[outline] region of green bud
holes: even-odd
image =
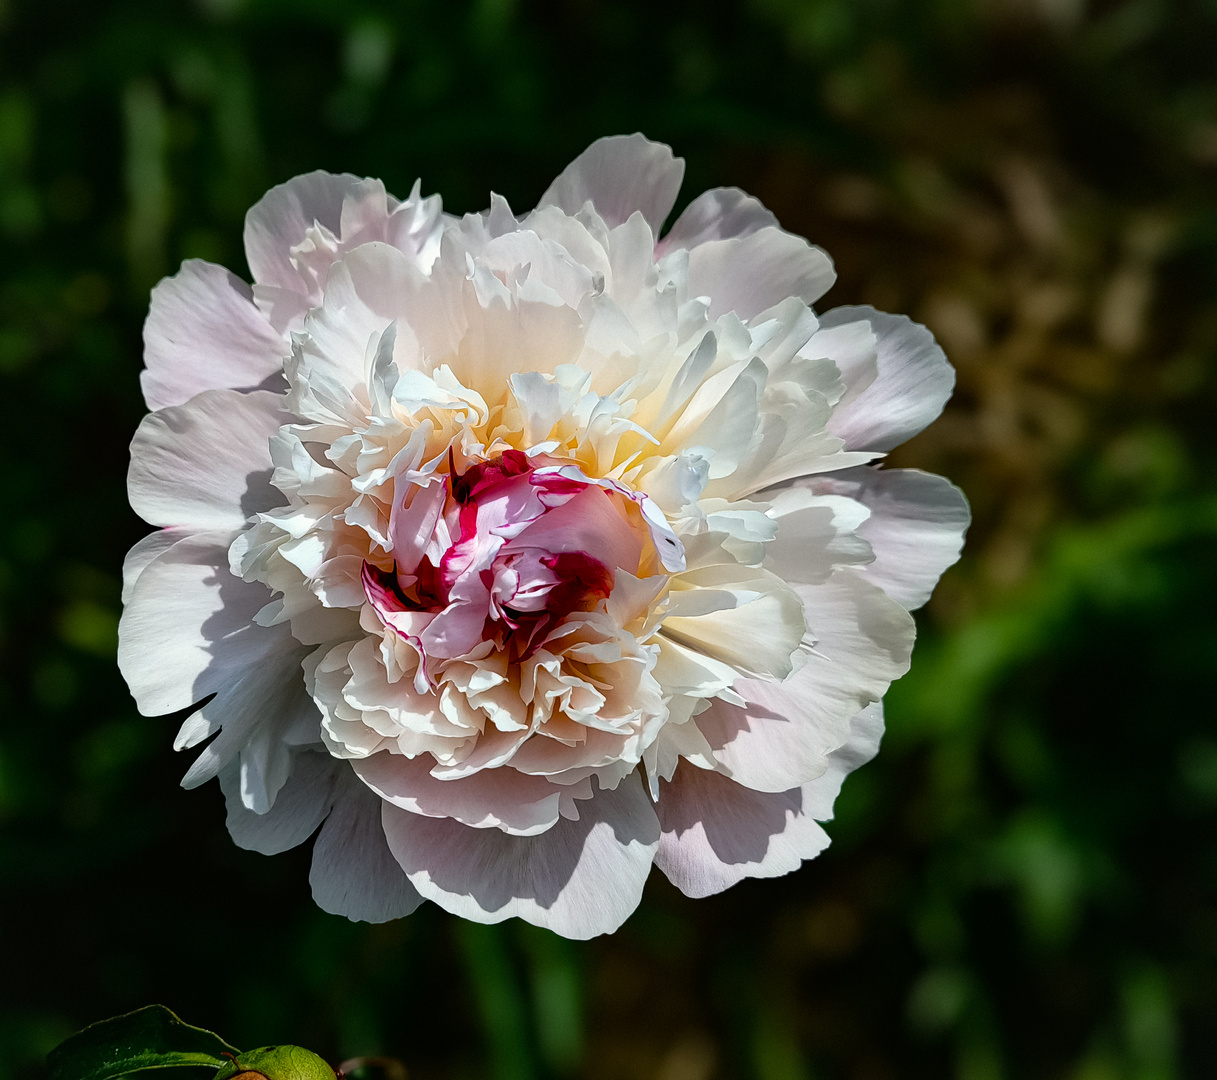
[[[311,1051],[298,1046],[284,1045],[258,1048],[238,1055],[230,1062],[218,1070],[212,1080],[335,1080],[335,1071],[326,1061]]]

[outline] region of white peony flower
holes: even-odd
[[[908,668],[915,609],[958,554],[969,515],[962,495],[942,478],[873,464],[942,411],[954,374],[926,329],[867,308],[811,309],[834,279],[831,261],[738,189],[703,193],[659,239],[684,171],[669,149],[636,135],[596,141],[522,218],[495,195],[488,211],[456,220],[416,189],[400,204],[376,181],[313,172],[272,190],[247,215],[245,239],[253,290],[221,267],[193,260],[153,291],[142,385],[151,410],[132,443],[131,504],[157,530],[127,559],[119,662],[143,713],[192,708],[175,746],[204,746],[183,780],[188,788],[218,776],[237,844],[271,854],[316,837],[310,883],[323,909],[371,922],[406,915],[426,897],[462,917],[491,922],[514,915],[580,939],[615,929],[635,908],[653,861],[688,896],[711,895],[744,878],[783,875],[820,851],[842,777],[877,752],[885,689]]]

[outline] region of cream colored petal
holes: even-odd
[[[802,601],[784,582],[765,571],[739,566],[724,565],[689,571],[673,579],[673,589],[710,590],[716,594],[712,610],[692,616],[665,617],[660,635],[710,658],[728,664],[743,676],[783,679],[792,672],[792,658],[805,631]]]
[[[848,740],[851,719],[870,704],[881,699],[891,682],[907,670],[915,632],[911,617],[900,606],[852,571],[840,570],[822,585],[797,588],[805,604],[809,635],[816,643],[799,669],[782,683],[738,680],[733,688],[746,701],[742,707],[717,700],[695,719],[725,770],[738,782],[756,790],[780,792],[808,782],[826,773],[829,755]]]

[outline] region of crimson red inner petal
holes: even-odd
[[[473,464],[457,475],[453,453],[449,455],[448,497],[460,531],[445,551],[420,559],[412,574],[364,562],[362,578],[366,597],[386,625],[396,629],[395,613],[414,611],[434,615],[433,632],[457,618],[465,625],[471,617],[483,619],[482,637],[521,660],[532,653],[553,629],[574,613],[592,611],[614,587],[616,562],[636,573],[643,545],[613,496],[591,483],[537,470],[535,464],[521,451],[509,450],[494,458]]]

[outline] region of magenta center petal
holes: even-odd
[[[649,538],[618,492],[547,469],[541,473],[522,452],[510,450],[497,457],[470,465],[461,475],[451,471],[445,484],[407,491],[395,509],[391,525],[394,565],[390,570],[364,561],[362,577],[366,599],[384,624],[407,638],[426,656],[450,659],[465,655],[487,640],[516,660],[527,659],[553,629],[575,613],[592,611],[613,592],[617,568],[637,575]],[[442,519],[457,523],[458,534],[438,556],[429,552],[443,533],[437,528]]]

